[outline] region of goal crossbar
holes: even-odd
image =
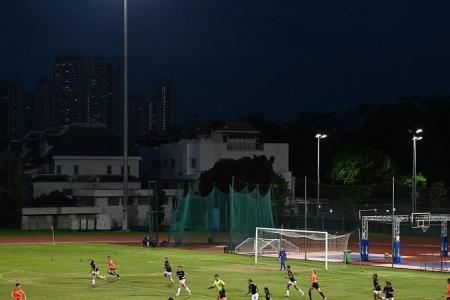
[[[292,236],[292,233],[298,233],[294,237],[309,239],[308,234],[313,235],[321,235],[325,238],[320,239],[324,241],[324,255],[325,269],[328,270],[328,242],[330,236],[328,232],[322,231],[299,230],[289,229],[270,228],[260,227],[256,227],[255,234],[254,248],[255,262],[256,264],[258,261],[258,256],[259,250],[258,252],[259,247],[258,243],[260,239],[259,235],[259,231],[263,231],[275,234],[278,234],[286,236],[291,236],[285,233],[290,233]],[[338,236],[330,235],[334,238],[339,237],[343,237],[346,235]],[[301,235],[302,232],[305,235]]]

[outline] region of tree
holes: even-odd
[[[352,147],[350,148],[345,148],[337,153],[332,162],[330,173],[331,179],[336,182],[348,185],[361,185],[390,180],[395,173],[397,168],[391,158],[383,152],[379,150],[368,148],[358,148]]]
[[[246,183],[259,184],[263,187],[267,187],[272,184],[274,193],[276,210],[277,214],[281,214],[284,210],[285,200],[290,194],[286,180],[280,175],[274,172],[273,167],[274,158],[268,159],[265,155],[260,156],[246,157],[237,160],[229,159],[224,159],[220,160],[210,169],[202,173],[199,179],[201,191],[202,195],[207,195],[212,189],[215,186],[222,191],[228,191],[233,178],[235,178],[235,189],[240,190],[246,187]]]
[[[21,204],[23,196],[22,173],[22,165],[20,160],[11,152],[0,153],[0,223],[2,227],[7,227],[14,228],[19,227],[21,218]]]

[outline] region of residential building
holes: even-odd
[[[169,128],[175,124],[175,113],[176,109],[175,104],[173,90],[173,85],[171,81],[164,80],[156,83],[156,86],[152,97],[153,101],[158,107],[158,113],[156,114],[157,120],[157,128],[160,132],[165,133]]]
[[[237,122],[229,122],[214,130],[208,135],[200,135],[194,139],[183,139],[177,142],[162,144],[159,147],[160,171],[161,180],[197,181],[202,173],[213,167],[215,163],[222,159],[239,159],[245,157],[259,156],[264,155],[269,159],[273,160],[273,168],[275,172],[280,174],[290,183],[292,174],[289,170],[289,143],[265,143],[261,142],[260,132],[249,125]]]
[[[51,127],[58,128],[66,127],[73,123],[81,123],[85,121],[86,102],[85,83],[85,67],[83,59],[78,56],[59,56],[55,58],[54,72],[54,76],[51,89],[52,97],[52,106]]]
[[[120,228],[122,224],[123,172],[122,140],[113,134],[111,130],[102,124],[73,124],[61,130],[56,137],[41,133],[30,134],[27,141],[11,143],[11,148],[22,149],[22,154],[33,153],[35,149],[40,149],[40,161],[49,167],[34,168],[39,172],[32,172],[32,196],[22,210],[22,229],[41,229],[53,224],[59,229],[107,229],[105,223],[114,228]],[[141,158],[130,148],[129,159],[129,224],[133,227],[142,227],[147,226],[147,213],[149,209],[149,197],[152,191],[145,185],[142,189],[139,175]],[[166,194],[169,198],[160,200],[167,202],[166,207],[173,207],[175,192],[167,189]],[[29,145],[32,140],[36,141],[35,146],[28,151],[23,151],[25,143]],[[62,199],[56,204],[52,196],[56,194]],[[47,206],[49,200],[53,206]]]
[[[25,113],[22,109],[24,106],[24,97],[25,99],[23,84],[18,80],[0,80],[0,112],[1,110],[0,119],[0,137],[4,137],[9,138],[21,136],[23,128],[22,125]]]

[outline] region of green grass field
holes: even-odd
[[[165,248],[150,249],[133,246],[94,243],[96,244],[70,244],[0,245],[0,299],[9,299],[9,293],[16,281],[20,281],[28,295],[28,299],[141,299],[167,300],[168,296],[175,296],[176,285],[169,284],[168,280],[162,276],[163,258],[169,256],[173,268],[180,263],[188,274],[187,282],[194,293],[189,297],[184,290],[178,299],[216,299],[216,291],[206,289],[213,282],[213,274],[219,272],[227,285],[228,300],[252,299],[246,295],[248,277],[254,279],[262,291],[264,285],[269,287],[275,299],[285,299],[284,294],[286,281],[284,272],[279,272],[277,260],[268,258],[263,259],[262,263],[255,265],[250,257],[226,254]],[[312,267],[319,271],[319,281],[324,292],[329,300],[339,299],[352,300],[371,299],[371,276],[374,272],[378,273],[381,281],[391,280],[396,291],[395,300],[406,299],[410,300],[443,299],[446,287],[446,274],[383,268],[360,267],[355,265],[331,264],[329,271],[323,270],[323,263],[309,262],[298,260],[290,260],[289,264],[293,267],[298,282],[303,290],[307,289],[307,278]],[[95,287],[90,286],[88,258],[93,257],[101,267],[101,273],[105,276],[106,268],[104,262],[107,255],[112,255],[118,265],[118,270],[122,276],[121,280],[109,278],[105,281],[99,279]],[[290,299],[307,299],[307,296],[301,297],[292,291]],[[312,299],[320,299],[319,295],[314,291]]]

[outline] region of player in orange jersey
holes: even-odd
[[[309,296],[309,299],[312,300],[311,292],[315,289],[318,291],[321,296],[323,300],[326,300],[326,298],[324,294],[321,290],[319,285],[318,280],[317,272],[314,270],[312,270],[312,272],[310,276],[310,281],[311,285],[308,292]]]
[[[26,300],[27,298],[26,294],[25,293],[21,288],[21,287],[20,283],[16,283],[15,288],[11,291],[11,295],[12,299],[17,300]]]
[[[107,261],[108,269],[107,273],[113,276],[116,276],[119,280],[120,278],[119,272],[118,274],[116,270],[117,267],[115,261],[110,257],[112,256],[107,256]]]

